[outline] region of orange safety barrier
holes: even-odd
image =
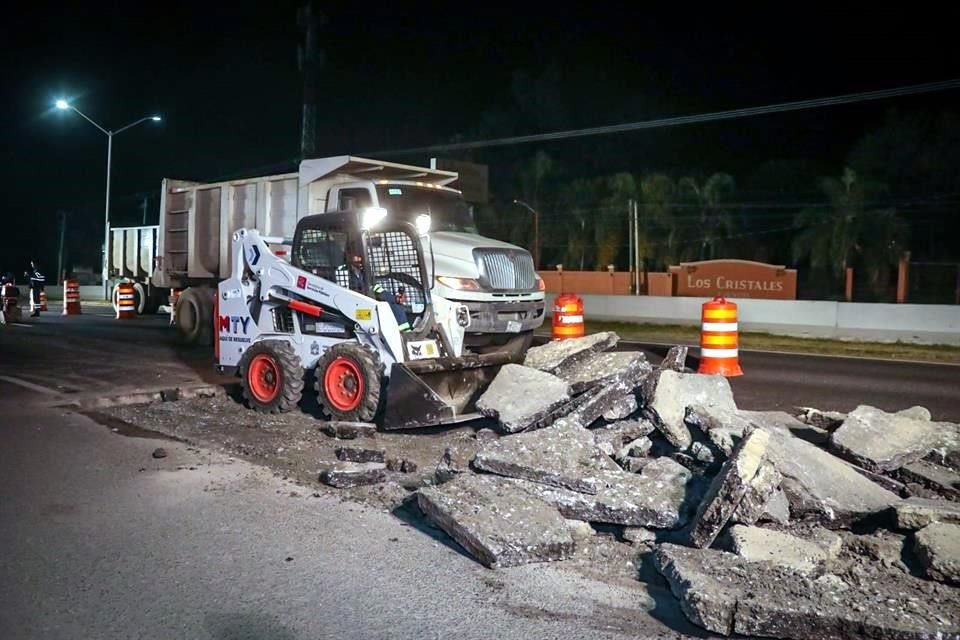
[[[119,283],[117,287],[116,314],[116,319],[132,319],[136,317],[135,293],[133,283]]]
[[[171,291],[168,299],[170,310],[170,315],[169,324],[174,326],[175,322],[175,310],[183,289],[171,289]]]
[[[40,301],[40,311],[48,311],[48,300],[45,291],[40,291],[39,295]]]
[[[701,356],[698,374],[716,374],[731,377],[743,375],[738,358],[738,330],[737,305],[719,296],[702,305]]]
[[[583,337],[585,333],[583,300],[575,294],[569,293],[564,293],[555,298],[552,316],[552,338],[558,340]]]
[[[63,309],[62,315],[81,315],[81,310],[79,285],[78,281],[68,280],[64,282]]]

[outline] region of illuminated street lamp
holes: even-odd
[[[528,204],[520,200],[514,199],[513,203],[525,208],[533,214],[534,228],[534,244],[533,251],[534,269],[538,269],[540,264],[539,217],[539,213],[532,207]]]
[[[112,142],[113,136],[144,122],[150,121],[157,122],[161,121],[161,117],[157,115],[143,117],[114,131],[106,129],[65,100],[59,99],[54,103],[58,110],[70,110],[78,114],[107,136],[108,140],[106,180],[105,215],[104,243],[102,265],[102,279],[105,299],[110,299],[110,294],[108,287],[108,263],[110,212],[110,189],[112,154]]]

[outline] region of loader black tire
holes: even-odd
[[[213,339],[213,298],[216,290],[199,287],[190,287],[183,291],[177,302],[174,315],[175,325],[184,344],[202,346],[211,346]]]
[[[330,420],[370,422],[374,420],[380,408],[384,376],[384,366],[376,352],[366,349],[355,343],[341,343],[329,348],[318,360],[315,371],[315,387],[319,404],[324,415]]]
[[[279,340],[268,340],[253,344],[242,357],[239,366],[243,396],[247,406],[261,413],[281,413],[290,411],[297,407],[301,398],[304,384],[304,374],[300,359],[290,344]]]

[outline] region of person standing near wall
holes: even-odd
[[[30,281],[31,297],[30,301],[31,307],[31,317],[38,317],[42,306],[40,293],[44,290],[45,284],[45,277],[39,270],[34,261],[30,261],[30,271],[26,274]]]

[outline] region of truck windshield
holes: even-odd
[[[429,214],[431,218],[430,230],[434,232],[442,231],[478,234],[477,229],[472,217],[470,208],[458,193],[436,189],[405,185],[377,185],[378,198],[380,205],[387,210],[390,217],[397,220],[401,220],[415,224],[417,217],[423,214]]]

